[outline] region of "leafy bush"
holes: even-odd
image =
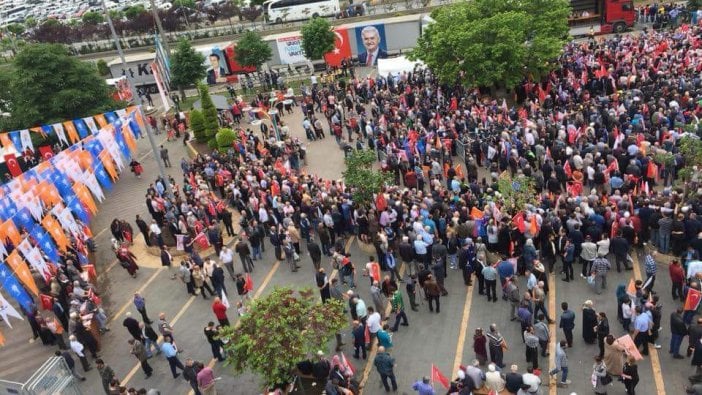
[[[229,128],[221,128],[217,133],[215,139],[217,143],[218,148],[220,152],[226,152],[238,138],[238,136],[236,132]]]
[[[203,143],[207,141],[207,138],[205,130],[205,124],[204,117],[201,111],[197,110],[192,110],[190,114],[190,125],[194,135],[197,141]]]

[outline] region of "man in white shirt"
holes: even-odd
[[[162,234],[162,232],[160,228],[155,220],[152,220],[152,221],[149,227],[150,232],[157,238],[157,240],[159,247],[163,246],[164,244]]]
[[[236,273],[234,269],[233,262],[233,251],[227,246],[223,246],[222,250],[220,251],[219,258],[222,263],[227,269],[232,279],[235,279],[235,275]]]
[[[79,358],[83,368],[84,372],[86,372],[92,369],[83,351],[84,347],[77,339],[75,335],[69,336],[70,345],[71,349],[74,353]]]
[[[522,377],[523,384],[529,386],[528,393],[533,393],[534,394],[538,393],[541,383],[541,379],[537,376],[533,374],[533,370],[532,366],[527,368],[527,373],[523,374]]]
[[[381,316],[372,306],[367,308],[368,313],[368,317],[366,323],[370,332],[371,338],[376,338],[378,331],[382,330],[381,320]]]

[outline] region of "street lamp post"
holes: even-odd
[[[274,109],[270,109],[267,114],[270,116],[273,126],[274,130],[276,134],[276,140],[281,142],[281,138],[278,126],[277,121],[278,110]]]
[[[156,24],[162,44],[168,56],[171,56],[170,48],[168,43],[167,38],[164,32],[159,14],[158,15],[158,10],[155,4],[155,0],[151,0],[150,2],[152,14]]]
[[[166,176],[164,164],[162,162],[159,158],[159,153],[153,134],[151,126],[146,120],[145,115],[141,106],[137,106],[143,120],[145,120],[146,132],[150,142],[154,157],[158,165],[160,175],[164,183],[169,194],[173,192],[171,192],[170,184]],[[102,1],[103,10],[119,55],[124,70],[128,69],[124,53],[117,34],[107,8],[105,0]],[[125,76],[128,80],[133,100],[138,100],[138,95],[135,86],[129,73],[125,73]]]

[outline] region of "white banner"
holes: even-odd
[[[8,319],[8,315],[9,316],[23,320],[22,316],[21,316],[13,306],[9,304],[5,298],[0,293],[0,316],[11,329],[12,327]]]
[[[36,270],[46,279],[51,279],[51,272],[39,249],[35,247],[30,250],[28,254],[24,254],[26,259],[32,266]]]
[[[20,138],[22,146],[23,151],[29,148],[33,151],[34,151],[34,147],[31,138],[30,133],[28,129],[25,129],[20,131]]]
[[[294,37],[277,38],[277,45],[281,64],[290,64],[307,62],[307,59],[302,48],[302,36],[292,36]]]

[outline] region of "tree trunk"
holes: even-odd
[[[181,102],[183,102],[184,101],[186,97],[185,95],[185,91],[183,86],[178,86],[178,89],[180,93],[181,98]]]

